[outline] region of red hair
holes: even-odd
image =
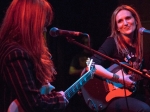
[[[4,40],[11,41],[15,41],[21,45],[29,54],[33,60],[35,66],[36,76],[39,81],[43,83],[47,82],[45,81],[50,81],[50,83],[53,79],[53,74],[56,74],[52,61],[50,59],[51,54],[50,54],[46,45],[46,44],[43,33],[44,28],[52,22],[53,16],[52,6],[45,0],[13,0],[6,13],[0,32],[0,38]]]

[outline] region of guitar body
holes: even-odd
[[[83,96],[87,105],[93,110],[96,111],[100,111],[106,108],[109,102],[114,98],[121,97],[125,97],[125,90],[126,92],[126,96],[128,96],[132,94],[132,92],[130,90],[126,89],[124,89],[122,84],[118,83],[115,83],[109,80],[104,79],[95,75],[94,75],[93,79],[88,81],[88,83],[87,83],[81,88]],[[118,75],[122,75],[122,70],[121,69],[117,64],[115,64],[113,65],[107,69],[107,70],[117,74]],[[125,76],[126,74],[127,73],[123,73]]]
[[[16,98],[9,106],[9,107],[7,111],[8,112],[25,112],[22,108],[20,104]]]
[[[93,79],[88,81],[88,83],[87,83],[81,88],[82,94],[86,103],[88,106],[89,107],[93,110],[95,111],[100,110],[104,110],[102,109],[106,108],[108,102],[106,102],[105,98],[107,93],[109,93],[105,90],[104,85],[105,87],[104,83],[106,83],[106,81],[98,77],[94,76]]]

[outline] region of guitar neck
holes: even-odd
[[[81,89],[82,85],[83,87],[85,83],[89,81],[92,77],[93,73],[93,71],[89,70],[91,71],[86,72],[83,76],[82,74],[82,77],[81,77],[71,86],[65,91],[65,95],[68,100],[74,96],[76,92],[80,91],[78,90]]]

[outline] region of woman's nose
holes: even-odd
[[[125,20],[123,21],[124,25],[128,25],[127,21]]]

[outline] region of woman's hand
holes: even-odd
[[[66,97],[64,92],[62,91],[57,92],[62,95],[64,99],[65,105],[67,106],[69,102]]]
[[[124,75],[124,79],[123,76],[120,75],[119,78],[119,82],[122,83],[125,87],[129,88],[133,88],[134,87],[136,83],[132,80],[130,79],[132,78],[131,75]]]

